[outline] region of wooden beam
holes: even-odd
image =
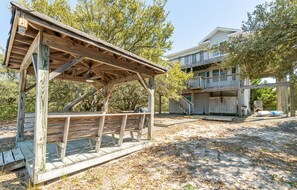
[[[26,86],[26,82],[27,70],[22,70],[20,71],[19,88],[18,107],[17,125],[17,129],[16,142],[19,142],[24,140],[24,132],[25,114],[25,102],[26,90],[25,92]]]
[[[45,171],[46,161],[47,126],[48,110],[48,88],[49,80],[48,82],[49,72],[49,47],[42,44],[40,40],[38,40],[38,48],[37,69],[37,73],[36,98],[35,119],[34,142],[34,151],[33,174],[33,183],[36,183],[38,180],[38,174]]]
[[[31,58],[33,53],[35,52],[38,46],[40,39],[40,34],[38,34],[32,43],[23,60],[21,64],[21,70],[26,69],[27,69],[30,64],[32,60]]]
[[[72,40],[68,39],[63,39],[54,35],[44,34],[43,43],[46,45],[50,46],[51,48],[66,52],[67,52],[80,55],[95,61],[103,62],[105,64],[115,67],[128,70],[133,72],[137,72],[150,75],[154,75],[155,73],[153,70],[145,67],[140,67],[135,64],[128,63],[128,62],[123,60],[117,59],[112,56],[105,54],[104,54],[97,49],[96,48],[92,48],[86,47],[80,44],[75,44]]]
[[[143,74],[137,73],[137,75],[139,79],[140,80],[138,80],[145,90],[149,93],[150,93],[149,86],[146,82],[143,76],[141,75]]]
[[[5,65],[7,68],[9,61],[11,52],[13,44],[13,40],[14,41],[17,28],[18,22],[18,17],[16,13],[15,13],[13,22],[11,26],[9,41],[9,42],[6,54]]]
[[[84,57],[80,56],[66,63],[59,68],[49,74],[49,80],[51,80],[59,75],[70,68],[84,59]]]
[[[289,82],[279,82],[277,83],[262,84],[260,85],[249,85],[239,87],[242,89],[251,89],[266,88],[274,87],[283,86],[289,86]]]
[[[148,102],[148,109],[150,113],[151,113],[149,117],[148,128],[148,139],[152,139],[153,130],[154,124],[154,88],[155,90],[154,76],[153,76],[149,78],[149,90],[150,90]]]

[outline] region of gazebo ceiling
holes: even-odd
[[[27,68],[27,73],[33,75],[34,69],[31,59],[31,55],[35,52],[34,45],[40,38],[41,43],[48,46],[50,54],[49,59],[49,68],[50,72],[55,72],[60,69],[61,73],[55,77],[60,79],[84,82],[89,78],[97,82],[106,84],[109,83],[119,83],[138,79],[139,74],[145,77],[151,76],[164,73],[166,69],[154,63],[99,39],[66,25],[38,12],[28,8],[18,3],[12,2],[12,15],[10,36],[8,40],[6,54],[4,63],[6,67],[14,69],[20,69]],[[27,22],[27,28],[22,30],[20,22]],[[55,74],[51,73],[50,76]],[[25,66],[27,63],[29,66]]]

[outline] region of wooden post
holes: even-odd
[[[292,74],[291,72],[290,77],[290,115],[291,117],[295,117],[296,113],[295,105],[295,101],[294,84],[293,77],[294,73]]]
[[[149,78],[149,89],[150,93],[149,94],[148,105],[148,109],[151,114],[150,115],[148,125],[148,139],[152,139],[152,135],[154,123],[154,90],[155,86],[154,81],[154,76],[153,76]]]
[[[100,117],[99,125],[96,139],[96,146],[95,148],[97,153],[99,153],[100,148],[102,140],[102,136],[105,120],[105,116],[101,116],[103,117]]]
[[[238,108],[238,116],[241,117],[242,117],[242,113],[241,109],[242,105],[242,93],[240,87],[239,90],[237,92]]]
[[[66,156],[67,144],[68,136],[70,121],[70,117],[68,117],[65,119],[64,130],[63,137],[63,141],[60,145],[61,149],[61,154],[60,159],[61,157],[62,162],[64,162],[65,154]]]
[[[37,176],[39,172],[45,171],[46,159],[46,153],[47,131],[47,127],[48,105],[48,101],[49,69],[49,47],[44,45],[39,42],[38,47],[37,70],[36,93],[36,102],[35,119],[34,142],[34,151],[33,174],[33,183],[37,183]]]
[[[17,129],[16,142],[19,142],[24,140],[24,132],[25,114],[25,105],[26,87],[26,80],[27,70],[22,70],[20,71],[19,88],[18,107],[17,124]]]
[[[276,88],[277,92],[277,109],[284,112],[286,115],[288,112],[288,87],[286,86],[280,86]],[[277,82],[287,82],[287,79],[288,78],[285,77],[277,79]]]
[[[118,145],[121,146],[122,146],[124,135],[126,126],[127,120],[128,115],[126,113],[123,117],[120,131]]]
[[[159,94],[159,114],[163,113],[162,112],[162,96],[163,95]]]
[[[103,101],[103,113],[106,114],[108,110],[108,102],[109,98],[115,87],[114,83],[113,85],[112,83],[109,87],[109,85],[105,85],[103,91],[104,100]]]

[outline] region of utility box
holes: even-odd
[[[254,112],[262,111],[263,109],[263,104],[262,100],[255,100],[254,103]]]

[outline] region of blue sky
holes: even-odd
[[[182,0],[169,0],[166,6],[166,10],[170,12],[168,18],[168,20],[172,22],[175,28],[175,30],[171,40],[173,40],[173,49],[167,53],[170,53],[191,47],[194,46],[217,26],[235,28],[240,28],[243,21],[247,19],[247,12],[252,12],[257,4],[260,4],[266,2],[263,0]],[[1,0],[0,7],[0,16],[1,20],[0,35],[0,47],[5,48],[9,30],[10,28],[10,22],[11,14],[9,9],[10,1],[8,0]],[[70,4],[74,9],[77,0],[70,0]],[[153,0],[147,0],[148,4]]]

